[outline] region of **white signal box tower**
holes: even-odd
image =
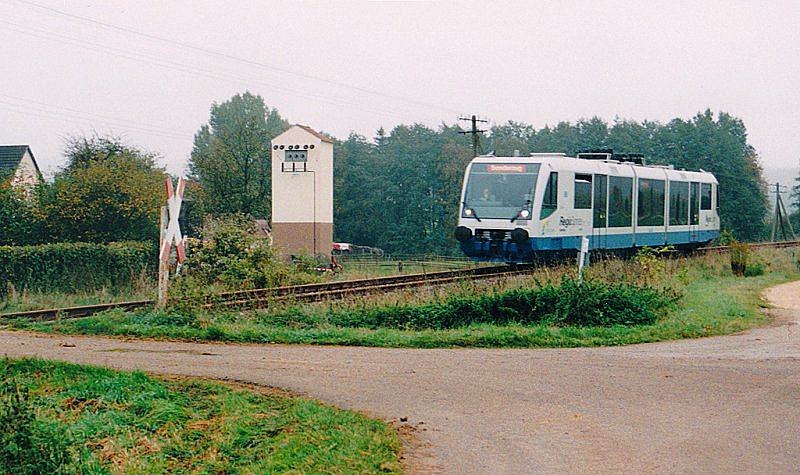
[[[274,245],[284,257],[303,253],[317,256],[330,254],[332,249],[333,221],[333,144],[331,140],[307,126],[295,125],[272,140],[272,236]]]

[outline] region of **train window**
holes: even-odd
[[[471,166],[463,199],[462,217],[485,219],[510,219],[518,216],[523,219],[531,219],[532,205],[540,164],[476,163]]]
[[[701,186],[701,210],[712,210],[712,185],[704,182]]]
[[[608,227],[632,227],[632,197],[633,187],[632,178],[622,177],[609,177],[609,198]]]
[[[637,222],[639,226],[664,226],[665,187],[665,182],[662,180],[644,179],[640,179],[638,186],[638,207]]]
[[[700,183],[691,183],[690,204],[690,225],[699,225],[700,194]]]
[[[557,209],[558,187],[558,172],[551,172],[548,178],[548,181],[544,193],[542,207],[540,215],[540,219],[543,219],[553,214],[553,212]]]
[[[684,182],[670,181],[670,188],[669,225],[687,225],[689,222],[688,211],[689,213],[689,182]]]
[[[594,186],[593,228],[602,228],[607,227],[607,177],[604,175],[595,175]]]
[[[574,189],[574,209],[591,209],[592,205],[592,175],[575,174]]]

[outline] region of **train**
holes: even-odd
[[[572,157],[562,153],[533,153],[528,156],[508,156],[480,155],[471,160],[464,174],[458,223],[454,234],[462,251],[473,260],[503,262],[531,262],[548,257],[574,255],[579,252],[584,237],[588,238],[589,250],[620,253],[631,252],[643,247],[673,246],[678,249],[695,249],[719,237],[720,223],[718,211],[718,182],[713,174],[702,170],[690,171],[662,165],[646,165],[642,154],[616,154],[611,149],[583,151]]]

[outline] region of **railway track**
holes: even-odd
[[[504,265],[458,270],[363,279],[279,287],[222,293],[202,298],[194,304],[204,308],[220,307],[243,308],[263,308],[274,302],[285,301],[309,302],[336,299],[348,296],[369,294],[418,287],[440,285],[466,279],[477,280],[517,275],[531,272],[536,267],[533,263],[513,266]],[[103,311],[117,308],[129,310],[154,306],[156,301],[150,300],[121,302],[0,314],[0,320],[19,319],[26,319],[34,321],[52,321],[60,319],[85,317]],[[777,248],[800,247],[800,241],[748,244],[752,248]],[[719,252],[727,250],[729,246],[710,246],[698,249],[704,252]]]
[[[222,307],[245,308],[260,308],[279,301],[309,302],[336,299],[354,295],[361,295],[417,287],[439,285],[467,279],[473,280],[503,277],[522,274],[531,272],[536,266],[531,264],[512,266],[502,265],[459,270],[352,280],[228,292],[204,297],[193,303],[203,308]],[[83,306],[37,310],[4,314],[0,314],[0,320],[21,319],[36,321],[52,321],[60,319],[85,317],[103,311],[118,308],[129,310],[154,306],[156,302],[152,300],[142,300]]]

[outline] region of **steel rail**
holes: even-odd
[[[432,285],[442,285],[460,280],[493,278],[517,275],[527,273],[537,267],[532,264],[521,264],[513,266],[504,265],[425,273],[410,274],[364,279],[349,280],[227,292],[193,299],[177,300],[188,304],[199,303],[199,307],[210,308],[218,306],[229,307],[256,308],[273,302],[291,300],[302,302],[309,302],[341,298],[346,296],[390,291]],[[155,300],[139,300],[60,308],[46,309],[0,314],[0,320],[25,319],[36,321],[53,321],[61,319],[85,317],[103,311],[117,308],[131,310],[155,305]],[[779,248],[800,247],[800,241],[786,241],[782,242],[748,243],[750,248]],[[730,246],[710,246],[697,249],[703,252],[726,251]]]
[[[385,291],[400,289],[404,287],[417,287],[427,285],[437,285],[458,280],[501,277],[506,275],[530,272],[535,266],[528,264],[513,266],[505,265],[481,267],[461,270],[391,276],[366,279],[350,280],[228,292],[202,297],[198,299],[181,299],[176,302],[189,304],[198,303],[200,307],[209,308],[220,306],[239,306],[252,308],[271,301],[294,299],[298,301],[317,301],[327,298],[334,298],[361,293],[373,293],[381,289]],[[25,319],[36,321],[53,321],[61,319],[79,318],[110,309],[120,308],[128,310],[153,306],[157,303],[153,300],[140,300],[38,310],[0,314],[0,320]]]

